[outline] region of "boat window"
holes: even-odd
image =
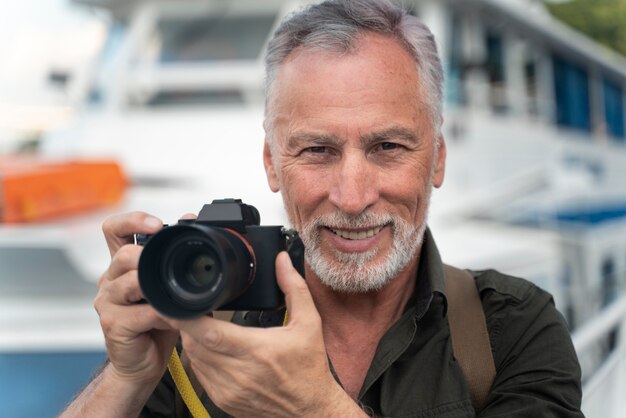
[[[591,131],[588,75],[586,70],[579,66],[556,55],[553,55],[553,62],[554,80],[556,104],[556,123],[560,126],[587,131]]]
[[[618,283],[614,260],[611,258],[606,258],[602,264],[602,307],[605,308],[616,300],[618,296]],[[618,329],[614,329],[610,331],[606,337],[605,356],[614,350],[618,341],[617,336]]]
[[[617,84],[604,77],[603,82],[605,121],[607,133],[611,136],[620,139],[623,143],[625,138],[624,103],[624,96],[622,88]]]
[[[253,60],[258,58],[273,26],[276,16],[271,15],[232,16],[206,16],[190,18],[166,17],[158,22],[155,35],[160,43],[159,62],[188,62],[234,60]]]
[[[502,38],[498,35],[492,32],[487,32],[486,37],[486,47],[487,51],[486,64],[486,69],[490,85],[490,101],[492,110],[499,113],[507,111],[505,77],[504,54]]]
[[[572,267],[566,261],[563,265],[562,272],[560,278],[560,286],[565,295],[565,305],[562,311],[568,325],[570,332],[574,330],[578,326],[574,299],[572,296],[574,293],[572,275]]]
[[[617,287],[616,272],[614,262],[612,258],[606,258],[602,263],[602,306],[604,307],[608,305],[612,302],[617,298]]]
[[[539,114],[539,101],[537,87],[537,60],[532,56],[527,56],[524,65],[524,70],[525,86],[527,98],[527,112],[529,115],[536,116]]]
[[[445,78],[446,82],[445,97],[447,102],[454,105],[462,105],[465,103],[463,91],[463,80],[464,76],[463,71],[462,31],[462,23],[458,14],[453,14],[450,20],[449,35],[450,43],[448,48],[449,54],[447,73]]]
[[[235,89],[224,89],[220,90],[212,89],[197,89],[192,91],[188,91],[167,90],[161,91],[153,95],[143,103],[135,103],[138,104],[153,107],[162,107],[173,106],[177,107],[184,106],[192,106],[216,104],[223,105],[240,105],[245,103],[244,96],[241,90]]]
[[[111,82],[111,76],[116,72],[112,70],[115,65],[115,61],[123,43],[127,35],[128,30],[126,26],[115,20],[108,28],[107,37],[94,66],[97,70],[96,74],[88,91],[86,99],[87,103],[90,107],[97,107],[103,104],[106,99],[107,84]]]

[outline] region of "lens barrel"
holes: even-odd
[[[243,237],[233,231],[223,228],[190,223],[166,227],[150,238],[145,245],[140,258],[138,267],[139,283],[145,297],[150,304],[164,315],[181,319],[197,317],[216,309],[239,297],[249,286],[254,277],[254,255]]]

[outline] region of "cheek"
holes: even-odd
[[[419,223],[423,222],[424,215],[426,211],[430,197],[431,183],[431,165],[426,161],[413,161],[410,165],[406,166],[404,170],[395,171],[392,176],[386,176],[386,179],[380,182],[380,188],[381,198],[385,200],[393,206],[400,209],[403,213],[402,217],[411,222]]]
[[[284,171],[281,188],[285,205],[293,221],[299,224],[307,221],[322,203],[328,194],[329,186],[325,175],[318,172],[310,172],[301,168],[290,171]]]
[[[414,219],[416,225],[420,225],[425,222],[427,216],[428,208],[430,204],[430,201],[432,189],[432,185],[431,184],[432,180],[429,175],[423,181],[417,182],[414,186],[417,191],[417,197],[415,201],[415,206]]]

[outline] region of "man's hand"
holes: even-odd
[[[103,230],[112,259],[108,268],[100,279],[98,285],[99,290],[94,303],[105,337],[107,352],[111,363],[110,367],[114,376],[122,381],[136,385],[156,384],[164,372],[167,362],[178,337],[178,333],[159,317],[154,309],[149,304],[137,304],[143,297],[138,283],[137,266],[142,248],[133,244],[133,233],[153,234],[162,228],[162,222],[156,218],[140,212],[111,216],[103,223]]]
[[[133,233],[152,234],[163,228],[161,221],[144,213],[135,212],[111,217],[103,223],[103,230],[112,259],[110,265],[98,282],[98,292],[94,304],[100,318],[110,362],[75,399],[60,416],[64,418],[85,417],[129,417],[138,415],[164,372],[170,354],[178,338],[178,333],[159,317],[149,304],[137,304],[143,297],[138,284],[137,268],[141,247],[133,245]]]
[[[181,330],[183,345],[196,375],[209,396],[216,405],[231,415],[239,417],[252,416],[256,417],[333,416],[357,416],[363,413],[335,381],[330,371],[323,339],[321,320],[305,282],[293,267],[287,253],[281,252],[276,259],[276,271],[278,284],[285,295],[290,321],[285,327],[265,328],[247,328],[208,317],[187,321],[166,320],[173,326]]]

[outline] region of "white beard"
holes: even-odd
[[[421,246],[426,227],[426,219],[419,227],[409,223],[398,216],[387,214],[375,214],[365,212],[355,217],[347,215],[341,212],[323,215],[310,221],[300,229],[300,235],[305,246],[305,259],[313,271],[319,278],[322,283],[335,291],[345,293],[363,293],[379,290],[405,269],[414,258]],[[333,250],[332,258],[322,255],[320,245],[320,232],[323,227],[331,226],[336,228],[347,229],[370,227],[388,225],[392,228],[392,246],[382,260],[377,262],[372,261],[381,250],[375,249],[366,252],[348,253]]]

